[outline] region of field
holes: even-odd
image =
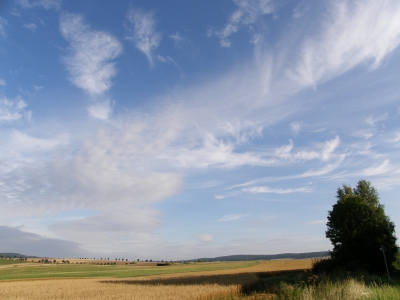
[[[296,261],[236,262],[176,264],[171,266],[137,265],[115,265],[72,264],[43,264],[28,262],[24,264],[1,266],[0,271],[0,299],[215,299],[240,292],[241,286],[255,282],[257,278],[256,273],[277,270],[300,269],[308,269],[311,264],[311,260],[296,260]]]
[[[205,300],[252,299],[303,300],[326,299],[332,300],[379,299],[400,299],[400,289],[396,286],[390,285],[383,282],[379,284],[369,283],[359,280],[344,278],[338,281],[320,280],[309,272],[312,262],[309,258],[302,260],[292,260],[204,263],[176,264],[168,266],[157,266],[153,263],[109,265],[98,265],[93,262],[73,261],[69,264],[45,264],[28,262],[15,264],[0,265],[0,299],[139,299],[194,299]],[[377,281],[382,279],[373,279]]]
[[[213,263],[179,264],[168,266],[156,266],[155,264],[127,265],[104,265],[82,264],[49,264],[29,263],[14,265],[0,266],[0,280],[11,279],[67,278],[86,278],[107,277],[120,278],[144,276],[155,275],[179,273],[185,273],[207,271],[231,269],[247,267],[257,264],[256,262],[233,262],[229,263]]]

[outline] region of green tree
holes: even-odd
[[[338,267],[350,270],[359,269],[364,269],[371,272],[386,272],[382,251],[381,253],[380,246],[384,246],[387,261],[390,269],[395,260],[398,250],[396,245],[395,226],[385,214],[384,207],[379,201],[379,197],[375,188],[371,186],[370,182],[361,179],[353,190],[350,186],[345,185],[337,190],[337,202],[328,214],[326,237],[330,239],[334,247],[331,253],[332,262]]]

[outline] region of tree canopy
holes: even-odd
[[[328,212],[328,217],[326,237],[330,239],[333,245],[333,249],[331,253],[332,261],[336,267],[347,269],[364,269],[371,272],[386,272],[382,253],[379,248],[384,245],[387,262],[390,268],[395,260],[398,249],[396,245],[395,226],[385,214],[384,207],[379,201],[379,197],[375,188],[371,186],[370,182],[361,179],[353,190],[350,186],[345,185],[337,190],[337,201],[332,210]]]

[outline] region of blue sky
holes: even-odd
[[[134,259],[184,259],[234,254],[265,254],[330,250],[331,246],[325,235],[327,213],[335,202],[336,189],[344,184],[353,186],[361,179],[369,180],[377,190],[391,220],[400,225],[400,154],[400,72],[400,3],[396,0],[276,1],[272,0],[170,1],[107,1],[18,0],[1,2],[0,9],[0,220],[1,250],[41,256],[116,256]]]

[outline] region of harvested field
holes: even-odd
[[[0,299],[117,299],[216,299],[238,294],[243,286],[253,283],[257,280],[257,274],[275,271],[310,269],[312,260],[280,260],[278,261],[263,261],[253,266],[231,269],[208,271],[203,271],[199,268],[199,272],[191,271],[191,272],[118,279],[119,278],[75,279],[45,279],[4,281],[0,282]]]

